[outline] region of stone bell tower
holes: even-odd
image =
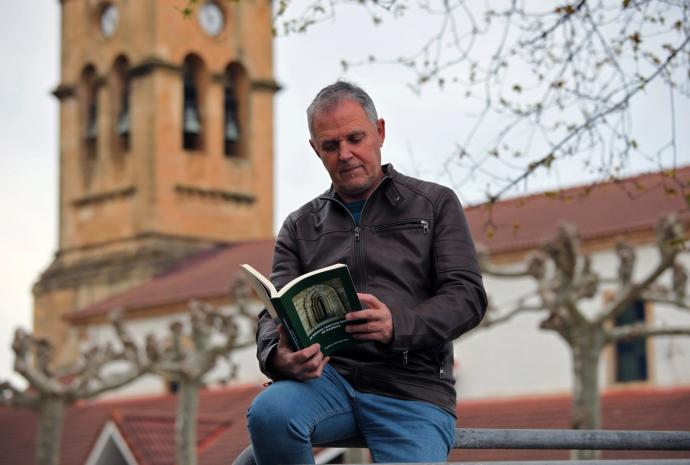
[[[64,340],[67,328],[61,318],[65,313],[100,300],[150,279],[182,258],[217,243],[272,237],[273,193],[273,95],[278,87],[273,79],[271,7],[270,0],[200,0],[190,14],[184,14],[185,0],[61,0],[61,81],[54,93],[60,102],[59,189],[59,242],[54,259],[33,287],[35,334],[48,337],[57,345]]]

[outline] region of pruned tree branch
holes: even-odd
[[[605,321],[614,319],[627,309],[630,305],[651,287],[663,273],[674,267],[676,257],[681,250],[681,245],[685,243],[682,226],[674,214],[661,220],[657,227],[657,247],[659,251],[659,262],[638,282],[624,282],[616,296],[594,321],[600,325]],[[628,272],[632,275],[632,269]]]
[[[20,329],[16,329],[12,346],[15,356],[14,368],[16,372],[23,376],[31,386],[40,392],[44,392],[54,395],[59,395],[63,393],[63,387],[58,381],[51,377],[48,367],[52,353],[52,348],[47,340],[41,339],[37,339]]]
[[[203,386],[205,379],[220,359],[225,359],[231,364],[231,356],[234,351],[254,343],[253,331],[242,340],[237,319],[248,318],[255,326],[256,318],[250,315],[246,303],[248,292],[244,283],[236,282],[230,287],[237,310],[229,315],[207,303],[199,301],[189,301],[189,330],[185,336],[185,325],[181,322],[175,322],[170,325],[169,343],[161,349],[161,346],[153,335],[148,335],[146,341],[146,354],[152,365],[152,370],[166,379],[176,382],[178,391],[178,411],[176,421],[176,438],[177,462],[189,465],[196,465],[196,420],[199,389]],[[230,376],[234,376],[237,368],[233,366],[230,371]]]
[[[650,290],[652,291],[644,291],[640,296],[641,299],[647,302],[669,305],[683,310],[690,310],[690,301],[686,300],[681,300],[671,294]]]
[[[480,254],[480,264],[485,274],[508,279],[531,277],[537,285],[534,291],[522,296],[513,307],[501,315],[491,303],[481,327],[486,328],[509,321],[515,317],[528,312],[542,312],[545,316],[538,327],[558,333],[570,348],[573,368],[573,401],[572,423],[574,427],[600,428],[599,363],[602,350],[606,345],[622,341],[661,336],[690,336],[690,326],[660,327],[643,324],[619,325],[618,317],[640,299],[667,304],[681,310],[690,309],[686,291],[688,277],[687,272],[677,258],[685,248],[685,237],[680,222],[673,216],[660,220],[657,230],[657,244],[660,260],[637,281],[635,271],[636,253],[634,248],[621,242],[614,248],[618,259],[617,278],[602,279],[597,273],[590,257],[582,255],[579,249],[576,231],[572,227],[562,226],[554,239],[546,242],[539,252],[530,256],[527,263],[518,270],[505,272],[491,264],[486,253]],[[604,309],[592,318],[580,309],[593,304],[584,300],[596,297],[603,282],[614,286],[612,303],[602,303]],[[659,284],[660,277],[668,271],[672,274],[672,287]],[[593,458],[585,454],[577,453],[578,458]]]
[[[115,351],[110,344],[92,347],[82,353],[80,358],[72,364],[58,369],[53,368],[53,348],[48,340],[36,338],[20,329],[16,330],[12,346],[15,356],[15,370],[27,380],[29,387],[24,391],[20,391],[8,382],[0,384],[0,403],[20,408],[27,408],[37,411],[39,415],[38,430],[36,444],[36,460],[39,465],[57,465],[60,455],[60,441],[63,421],[66,407],[77,400],[93,397],[103,392],[119,388],[133,381],[148,370],[148,365],[141,362],[137,347],[126,331],[121,320],[121,314],[112,315],[111,322],[121,348]],[[125,370],[107,372],[112,364],[125,362],[128,366]]]
[[[648,338],[658,336],[690,336],[690,327],[651,327],[641,323],[639,324],[623,326],[618,326],[611,328],[606,331],[606,338],[607,342],[615,342],[640,338]]]
[[[540,306],[530,306],[520,303],[519,305],[504,313],[499,316],[493,316],[497,313],[496,309],[488,308],[485,316],[481,323],[481,327],[487,328],[508,322],[516,316],[527,313],[541,313],[545,310]]]

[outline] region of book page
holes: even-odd
[[[345,264],[338,263],[333,265],[309,272],[298,277],[292,280],[285,285],[277,294],[280,298],[287,292],[295,285],[303,280],[315,275],[328,271],[339,268],[346,267]]]
[[[264,289],[269,298],[273,298],[279,296],[275,288],[271,282],[253,267],[247,264],[242,264],[241,267],[247,276],[253,280],[256,280]]]
[[[277,293],[273,285],[260,273],[248,264],[243,264],[241,267],[259,297],[274,320],[279,320],[279,315],[272,302],[271,299],[276,297]]]

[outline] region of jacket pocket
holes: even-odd
[[[401,220],[381,225],[375,225],[373,228],[374,232],[381,233],[403,230],[412,230],[416,229],[421,230],[424,234],[428,234],[430,230],[430,221],[423,219],[408,219],[404,220]]]

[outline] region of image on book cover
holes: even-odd
[[[307,288],[298,293],[293,297],[292,302],[298,314],[306,333],[310,338],[326,329],[331,322],[342,320],[345,315],[347,307],[347,296],[342,282],[340,278],[335,278],[320,284],[314,285]]]

